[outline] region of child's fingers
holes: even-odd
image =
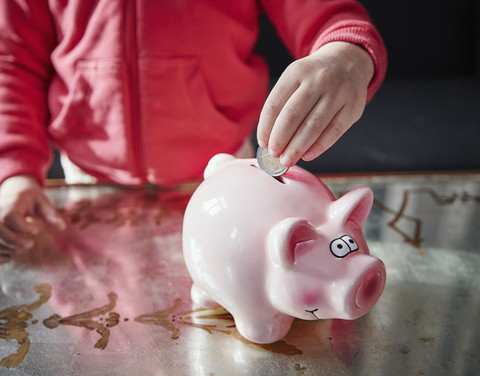
[[[303,155],[302,158],[306,161],[310,161],[316,158],[336,143],[341,137],[350,127],[351,125],[345,115],[345,112],[342,108],[335,116],[321,134]]]
[[[271,91],[262,109],[257,130],[257,140],[260,146],[267,148],[269,144],[270,135],[274,126],[276,119],[293,93],[297,90],[300,84],[297,82],[292,82],[289,78],[289,74],[285,71]]]
[[[31,220],[31,217],[26,217],[16,212],[11,212],[3,219],[3,223],[7,228],[16,233],[19,233],[33,235],[37,234],[40,228]]]
[[[3,224],[0,224],[0,249],[5,250],[11,251],[16,250],[28,250],[34,246],[34,242],[32,238],[25,236],[21,236],[20,234],[13,231]]]
[[[314,94],[307,85],[301,85],[292,95],[285,104],[276,120],[270,136],[268,148],[272,157],[280,157],[285,151],[291,140],[308,117],[312,110],[316,108],[321,98]]]
[[[286,146],[280,158],[281,164],[287,167],[290,167],[296,164],[303,156],[315,141],[321,137],[325,129],[336,115],[338,105],[334,104],[325,96],[318,101],[313,107],[297,128],[295,133]]]

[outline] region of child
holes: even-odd
[[[169,186],[200,178],[208,159],[220,152],[241,155],[249,148],[248,139],[258,121],[257,140],[286,166],[294,165],[299,159],[312,160],[331,146],[361,115],[365,105],[379,87],[386,71],[386,52],[381,39],[361,5],[353,0],[248,0],[242,1],[186,0],[180,1],[116,0],[34,0],[28,1],[0,0],[0,250],[28,249],[33,246],[32,236],[41,228],[35,221],[42,220],[60,229],[65,225],[41,190],[51,159],[49,142],[59,149],[66,164],[99,182],[111,182],[131,186],[140,186],[147,183]],[[258,19],[262,11],[266,12],[284,42],[296,59],[284,72],[266,100],[269,79],[266,64],[253,52],[258,34]]]

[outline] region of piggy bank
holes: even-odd
[[[371,208],[373,195],[369,188],[358,188],[337,199],[317,177],[297,166],[290,168],[281,178],[275,178],[260,169],[255,159],[237,159],[227,154],[218,154],[211,159],[205,170],[204,179],[191,197],[186,209],[183,226],[183,249],[186,265],[193,280],[191,295],[194,303],[210,309],[221,304],[233,316],[239,333],[248,340],[258,343],[273,343],[287,334],[294,318],[313,320],[334,318],[356,319],[368,312],[378,300],[384,288],[386,277],[385,267],[382,261],[370,255],[362,233],[362,226]]]

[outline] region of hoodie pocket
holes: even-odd
[[[129,129],[129,121],[126,115],[128,110],[126,80],[127,76],[125,64],[120,59],[106,60],[82,61],[77,63],[75,73],[62,104],[61,95],[57,97],[57,106],[52,106],[59,108],[58,114],[49,126],[49,130],[54,142],[67,152],[72,161],[82,160],[82,165],[87,168],[91,166],[94,170],[98,170],[99,164],[103,162],[115,168],[123,167],[129,163],[128,142],[131,133]]]
[[[159,172],[173,178],[199,176],[210,158],[215,154],[221,152],[234,153],[241,145],[248,131],[233,117],[229,116],[229,109],[220,105],[219,90],[212,87],[212,82],[206,80],[200,61],[195,57],[186,57],[144,58],[139,63],[139,87],[142,94],[140,102],[145,161],[148,173],[160,180]],[[222,77],[216,77],[216,84],[228,85],[228,82],[221,83]],[[162,151],[159,159],[158,150]],[[175,161],[174,167],[170,161]]]

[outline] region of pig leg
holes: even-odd
[[[219,307],[219,304],[210,297],[210,295],[200,288],[195,284],[194,283],[191,289],[191,296],[192,300],[195,304],[200,306],[204,308],[215,308]]]
[[[276,342],[285,336],[288,332],[293,321],[293,317],[278,313],[272,317],[255,317],[251,315],[247,316],[237,315],[233,315],[235,320],[236,328],[241,335],[249,341],[261,344],[266,344]]]

